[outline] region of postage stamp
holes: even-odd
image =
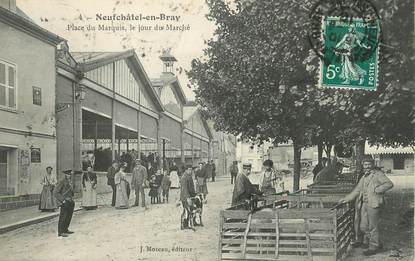
[[[342,19],[341,17],[325,17],[322,22],[322,39],[324,47],[324,56],[320,63],[319,87],[324,88],[335,88],[358,89],[376,91],[378,80],[378,63],[379,49],[378,45],[380,29],[379,22],[375,20],[368,22],[363,19],[359,18]]]

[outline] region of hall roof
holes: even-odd
[[[415,148],[413,147],[405,147],[399,146],[395,148],[382,146],[376,147],[378,146],[370,146],[367,142],[365,145],[365,154],[372,154],[376,155],[377,154],[414,154],[415,152]]]
[[[159,97],[152,84],[149,78],[134,49],[130,49],[125,51],[119,52],[71,52],[72,56],[79,65],[80,70],[83,72],[87,72],[106,65],[117,61],[126,59],[130,59],[145,87],[149,93],[152,99],[155,103],[159,110],[164,111],[164,108]]]
[[[179,98],[183,105],[188,103],[186,102],[188,102],[177,76],[172,75],[169,77],[163,77],[151,79],[151,82],[154,87],[162,87],[172,84],[172,85],[179,97]]]

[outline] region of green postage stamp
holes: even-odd
[[[338,17],[326,17],[323,21],[322,32],[324,47],[324,59],[321,60],[319,80],[319,86],[323,88],[333,88],[356,89],[375,91],[378,83],[378,64],[379,48],[378,44],[380,31],[379,26],[379,22],[368,22],[361,19],[353,18],[346,19]]]

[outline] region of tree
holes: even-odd
[[[339,143],[364,145],[366,138],[372,143],[403,145],[413,142],[413,138],[414,114],[410,105],[413,97],[413,88],[405,87],[413,76],[408,70],[413,66],[413,58],[403,60],[398,57],[413,57],[413,46],[410,41],[403,40],[401,51],[382,48],[381,73],[378,91],[373,92],[321,89],[316,88],[317,57],[313,53],[307,39],[311,1],[274,1],[270,0],[246,1],[236,0],[233,9],[220,0],[208,0],[210,11],[208,18],[215,22],[217,27],[214,37],[207,42],[208,46],[205,50],[205,59],[195,59],[192,63],[192,68],[188,75],[192,83],[199,87],[195,90],[197,101],[214,121],[217,129],[248,139],[262,141],[271,139],[275,144],[292,140],[294,149],[294,190],[299,189],[301,148],[313,145],[320,145],[330,156],[329,148]],[[400,25],[411,25],[398,17],[403,14],[397,11],[388,13],[386,17]],[[388,12],[395,1],[387,1],[382,4],[381,12]],[[399,4],[398,10],[407,9],[411,2],[407,0],[406,4]],[[394,124],[398,124],[401,129],[391,132]],[[391,60],[396,60],[395,67],[391,65]],[[386,29],[387,34],[396,30]],[[403,115],[398,120],[395,115]],[[397,79],[401,79],[397,85]]]
[[[312,144],[310,138],[315,125],[312,118],[314,107],[316,90],[313,84],[313,79],[307,72],[302,62],[308,55],[307,42],[307,29],[304,25],[308,19],[307,13],[302,3],[294,1],[258,1],[254,2],[236,1],[236,11],[232,9],[221,1],[208,1],[210,9],[209,18],[216,22],[217,28],[214,39],[208,41],[208,48],[204,51],[207,58],[204,62],[198,59],[193,61],[191,70],[188,74],[192,82],[199,87],[196,91],[197,100],[206,110],[216,123],[216,128],[237,135],[241,135],[242,139],[250,139],[263,141],[271,139],[276,143],[292,141],[294,149],[294,190],[299,189],[301,148]]]
[[[315,139],[321,142],[350,144],[356,144],[356,151],[358,158],[357,166],[361,168],[361,159],[364,153],[365,140],[371,144],[391,146],[403,146],[414,145],[415,114],[413,105],[415,92],[414,71],[414,39],[413,0],[399,1],[389,0],[385,1],[378,1],[374,4],[378,7],[382,28],[382,37],[379,44],[380,57],[378,90],[374,92],[348,91],[335,92],[333,97],[330,93],[325,93],[319,98],[321,106],[330,106],[333,117],[326,116],[333,119],[332,128],[325,128],[321,135],[316,135]],[[313,74],[317,74],[317,65],[318,59],[314,55],[314,59],[309,57],[309,68],[313,68]],[[325,126],[321,122],[327,120],[321,117],[319,126]],[[401,28],[408,28],[402,31]]]

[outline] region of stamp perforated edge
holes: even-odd
[[[376,73],[376,79],[374,88],[368,89],[358,87],[350,86],[327,85],[323,86],[322,82],[323,66],[323,62],[321,58],[320,57],[319,64],[319,71],[318,88],[323,89],[328,89],[351,90],[374,91],[378,91],[379,77],[379,60],[380,47],[380,43],[378,43],[376,53],[376,58],[377,56],[375,69]],[[323,43],[324,41],[324,34],[326,27],[326,23],[323,21],[327,18],[328,19],[332,18],[340,20],[341,17],[337,16],[322,16],[321,23],[322,24],[321,29],[320,39]],[[380,37],[381,31],[380,20],[377,25],[378,27],[378,41],[380,41]],[[361,18],[353,18],[354,21],[363,21],[363,19]]]

